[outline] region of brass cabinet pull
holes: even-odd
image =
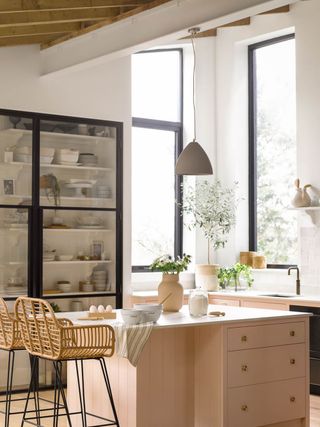
[[[241,341],[244,342],[248,341],[247,340],[247,336],[245,335],[241,337]]]
[[[296,363],[296,360],[293,358],[290,359],[290,364],[293,365]]]
[[[293,330],[290,331],[290,335],[291,337],[295,336],[295,331]]]
[[[295,396],[291,396],[290,398],[290,402],[295,402],[296,398],[295,400]]]
[[[244,405],[241,406],[241,410],[245,412],[246,411],[248,410],[248,406],[244,404]]]
[[[242,364],[241,369],[243,372],[247,372],[248,370],[248,366],[247,365],[243,365]]]

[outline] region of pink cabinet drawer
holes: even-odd
[[[228,352],[228,387],[236,387],[260,383],[283,380],[293,378],[304,377],[306,365],[306,353],[305,344],[289,345],[254,349],[238,351]]]
[[[233,328],[228,328],[228,351],[240,350],[244,349],[275,346],[281,345],[301,343],[305,341],[305,322],[289,322],[291,323],[269,324],[258,326],[253,326]]]
[[[228,427],[252,427],[263,426],[275,423],[306,417],[306,385],[304,377],[298,379],[247,386],[228,389],[227,424]]]

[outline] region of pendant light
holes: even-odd
[[[176,165],[176,175],[209,175],[213,174],[211,163],[206,153],[199,143],[196,140],[196,117],[195,94],[195,82],[196,60],[195,43],[194,39],[196,34],[201,30],[197,27],[189,29],[189,34],[190,32],[193,51],[193,62],[194,60],[193,69],[193,109],[194,131],[194,136],[193,141],[188,144],[181,153],[178,158]]]

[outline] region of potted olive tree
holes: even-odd
[[[224,247],[227,242],[229,233],[234,225],[236,220],[235,213],[236,207],[235,188],[226,188],[218,180],[212,183],[205,180],[197,183],[195,187],[188,184],[183,184],[183,201],[181,205],[181,210],[184,217],[184,223],[190,229],[199,228],[203,233],[207,241],[207,264],[196,265],[195,269],[196,285],[208,290],[218,290],[218,279],[219,265],[211,263],[211,252]]]
[[[183,304],[183,288],[179,281],[179,273],[186,270],[191,260],[191,256],[183,253],[183,257],[178,256],[175,260],[171,255],[166,255],[156,258],[150,267],[152,271],[157,271],[162,272],[162,280],[158,287],[158,296],[160,304],[163,300],[163,311],[169,311],[176,312],[180,310]]]

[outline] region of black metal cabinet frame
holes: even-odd
[[[72,207],[64,206],[66,207],[59,206],[59,210],[88,211],[115,212],[116,218],[115,243],[116,247],[115,252],[115,273],[116,277],[115,292],[95,292],[83,294],[79,293],[73,293],[71,297],[115,297],[117,309],[122,307],[123,255],[123,226],[122,222],[123,200],[123,123],[119,122],[75,117],[21,111],[17,110],[0,109],[0,116],[17,116],[32,120],[32,185],[31,204],[23,207],[28,210],[28,295],[35,297],[43,297],[43,210],[57,209],[54,207],[42,207],[40,202],[40,124],[42,120],[60,121],[66,123],[71,123],[111,127],[116,129],[116,204],[115,208],[92,207],[78,206]],[[16,209],[22,206],[14,204],[0,204],[1,209]],[[54,296],[46,295],[46,299],[70,298],[70,296],[59,295]],[[11,296],[4,298],[7,300],[15,300],[16,296]]]

